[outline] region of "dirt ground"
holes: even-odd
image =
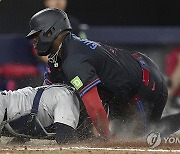
[[[4,138],[1,140],[0,153],[1,154],[11,154],[9,153],[18,154],[39,154],[43,153],[58,154],[74,154],[72,153],[81,154],[118,154],[120,153],[125,154],[147,154],[155,153],[153,154],[161,153],[165,154],[176,153],[180,153],[180,145],[179,143],[173,144],[162,143],[162,144],[154,149],[152,149],[144,142],[135,142],[137,143],[131,142],[124,142],[116,141],[104,142],[96,141],[82,142],[72,145],[57,145],[55,141],[43,140],[32,140],[28,142],[23,145],[9,145],[5,144],[9,141],[9,138]]]

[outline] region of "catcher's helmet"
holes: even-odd
[[[50,52],[50,51],[52,43],[58,35],[60,33],[66,30],[70,30],[72,29],[67,15],[64,11],[57,9],[53,9],[47,8],[49,9],[44,9],[33,15],[30,21],[30,29],[31,29],[30,33],[25,37],[31,39],[33,35],[39,33],[39,40],[37,45],[38,55],[41,56],[45,56],[51,53]]]

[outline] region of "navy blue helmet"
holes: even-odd
[[[36,53],[40,56],[45,56],[51,53],[51,47],[53,42],[58,35],[62,32],[66,30],[70,31],[72,29],[71,26],[70,22],[67,15],[64,11],[58,9],[54,9],[46,8],[48,9],[44,9],[38,12],[34,15],[32,17],[30,21],[30,32],[26,37],[26,38],[31,39],[35,34],[39,33],[39,40],[37,46],[38,53]]]

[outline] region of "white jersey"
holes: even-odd
[[[79,106],[79,102],[76,96],[73,92],[69,90],[65,87],[61,87],[57,85],[52,85],[48,86],[44,86],[46,87],[41,97],[37,116],[43,127],[46,127],[56,122],[62,123],[72,127],[75,128],[77,127],[79,120],[80,111]],[[0,124],[3,120],[3,119],[6,107],[7,109],[7,120],[13,119],[25,113],[30,113],[35,95],[36,95],[38,88],[27,87],[25,88],[14,91],[3,91],[0,95]]]

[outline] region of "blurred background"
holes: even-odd
[[[29,32],[29,27],[28,23],[31,16],[38,11],[46,7],[56,7],[65,10],[68,14],[74,30],[73,32],[82,37],[105,43],[117,47],[126,49],[129,51],[137,51],[145,53],[155,61],[166,78],[169,89],[169,101],[174,102],[169,105],[179,111],[180,109],[180,29],[180,0],[96,0],[16,0],[0,0],[0,90],[11,90],[28,86],[38,86],[42,84],[46,60],[38,58],[31,44],[32,43],[25,39],[25,35]]]

